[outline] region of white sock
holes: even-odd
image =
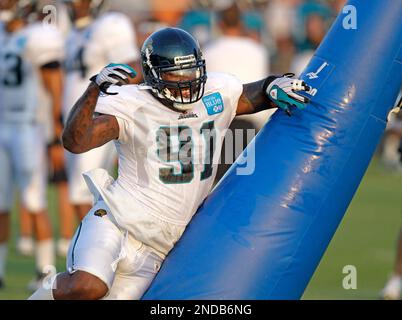
[[[391,286],[399,287],[401,286],[401,282],[402,278],[400,275],[394,274],[387,283]]]
[[[8,249],[8,245],[6,243],[2,243],[1,245],[0,243],[0,278],[4,279],[6,262]]]
[[[66,257],[68,252],[69,247],[71,240],[72,239],[60,238],[57,243],[57,254],[62,257]]]
[[[47,239],[49,240],[39,241],[36,244],[36,266],[38,271],[42,273],[48,273],[49,271],[49,267],[51,267],[55,265],[54,243],[53,239]]]
[[[53,276],[50,282],[46,284],[40,286],[28,299],[29,300],[54,300],[53,293],[53,289],[55,288],[57,275]]]
[[[386,299],[396,300],[400,298],[401,292],[401,283],[402,277],[398,275],[394,274],[388,281],[386,284],[385,288],[383,289],[382,294]]]
[[[20,253],[27,256],[33,255],[34,251],[34,247],[35,247],[33,239],[31,237],[21,236],[18,240],[17,244],[17,248]]]

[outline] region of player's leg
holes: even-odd
[[[20,204],[18,209],[19,213],[19,236],[17,242],[17,249],[20,254],[26,256],[31,256],[34,254],[34,250],[33,231],[33,222],[30,215],[28,210]]]
[[[163,259],[150,250],[148,247],[142,244],[138,246],[131,237],[125,244],[125,254],[123,259],[119,263],[114,281],[111,289],[108,294],[104,299],[107,300],[139,300],[149,287],[156,275],[162,265]]]
[[[69,197],[68,187],[66,174],[65,170],[58,172],[54,172],[52,182],[54,182],[56,187],[57,192],[58,206],[59,219],[60,237],[57,243],[57,254],[62,257],[66,257],[68,249],[70,243],[74,233],[75,225],[74,208],[70,202]]]
[[[8,150],[4,144],[3,146],[0,135],[0,172],[1,177],[0,182],[0,289],[4,286],[4,282],[6,262],[8,248],[7,246],[9,238],[10,230],[10,217],[9,213],[11,208],[13,195],[12,167],[9,155]],[[1,135],[1,127],[0,129],[0,133]]]
[[[397,248],[396,257],[393,274],[386,284],[384,288],[381,293],[381,298],[389,300],[397,300],[401,298],[402,288],[402,228],[401,228],[398,239],[397,244]]]
[[[121,231],[110,219],[108,214],[109,210],[103,201],[98,201],[83,220],[79,226],[72,240],[67,257],[67,272],[57,275],[56,280],[52,286],[39,288],[31,297],[32,300],[39,299],[99,299],[105,296],[111,287],[114,280],[116,268],[121,255],[124,237]]]
[[[401,228],[398,239],[397,248],[397,253],[395,265],[394,271],[396,275],[398,275],[401,279],[402,275],[402,228]]]
[[[98,300],[105,296],[108,292],[108,288],[106,284],[101,280],[97,277],[88,272],[82,271],[78,271],[72,274],[66,272],[58,275],[56,282],[55,287],[52,292],[53,299],[58,300]]]
[[[400,111],[398,115],[392,114],[389,120],[383,141],[383,148],[381,156],[381,159],[385,166],[386,166],[397,171],[402,171],[401,156],[400,151],[400,147],[402,136],[402,112]]]
[[[13,153],[13,161],[15,161],[17,182],[21,193],[21,200],[23,205],[31,215],[36,243],[36,248],[35,253],[36,259],[37,279],[30,283],[29,289],[34,290],[36,287],[47,274],[49,269],[55,265],[54,244],[52,236],[52,229],[49,217],[47,213],[47,164],[46,157],[45,142],[41,128],[34,125],[21,127],[20,133],[14,144]]]
[[[10,224],[9,217],[9,212],[8,212],[3,209],[1,210],[0,211],[0,289],[4,288],[4,283],[5,271],[8,248],[7,245],[8,245],[9,235]]]

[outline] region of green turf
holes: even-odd
[[[15,211],[12,214],[12,238],[9,247],[9,252],[6,270],[6,277],[5,282],[6,286],[2,291],[0,288],[0,300],[6,300],[25,299],[30,296],[31,293],[27,290],[27,285],[35,276],[35,262],[34,258],[20,256],[16,251],[15,246],[17,236],[18,224],[18,217]],[[56,203],[57,199],[54,187],[50,187],[48,192],[49,204],[49,212],[51,216],[54,233],[58,235],[58,223],[56,207]],[[57,271],[60,272],[65,270],[65,260],[61,258],[57,258]]]
[[[330,244],[303,297],[305,299],[378,299],[379,293],[390,274],[394,263],[397,237],[402,223],[402,199],[401,195],[402,175],[388,172],[374,160],[370,166],[343,220]],[[342,273],[343,267],[347,265],[354,265],[357,270],[357,289],[344,290],[342,283],[343,278],[347,275]]]
[[[376,299],[387,278],[391,271],[394,260],[395,243],[402,220],[402,199],[401,195],[402,177],[383,170],[377,161],[373,161],[351,205],[320,264],[303,297],[305,299]],[[24,258],[17,255],[14,247],[17,227],[16,215],[13,213],[13,241],[10,248],[9,262],[7,268],[6,289],[0,292],[0,299],[24,299],[30,294],[26,289],[26,285],[33,275],[34,265],[34,258]],[[342,272],[344,265],[354,265],[357,269],[357,290],[345,290],[342,286],[342,280],[345,275]],[[49,189],[50,209],[54,226],[57,226],[54,189]],[[57,267],[59,271],[64,269],[64,263],[63,259],[58,259]]]

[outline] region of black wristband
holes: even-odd
[[[281,76],[275,75],[271,76],[270,76],[266,78],[263,84],[262,89],[264,93],[266,92],[267,88],[271,82],[278,78],[282,77]]]
[[[96,81],[97,75],[93,75],[89,80],[94,83],[97,84]]]

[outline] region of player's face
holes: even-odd
[[[170,91],[175,98],[181,98],[181,94],[184,99],[191,99],[191,91],[195,91],[195,87],[190,91],[189,82],[194,80],[200,77],[200,72],[199,68],[193,68],[191,69],[187,69],[168,72],[165,72],[161,74],[162,80],[170,82],[178,83],[182,84],[182,89],[173,88],[169,88]]]

